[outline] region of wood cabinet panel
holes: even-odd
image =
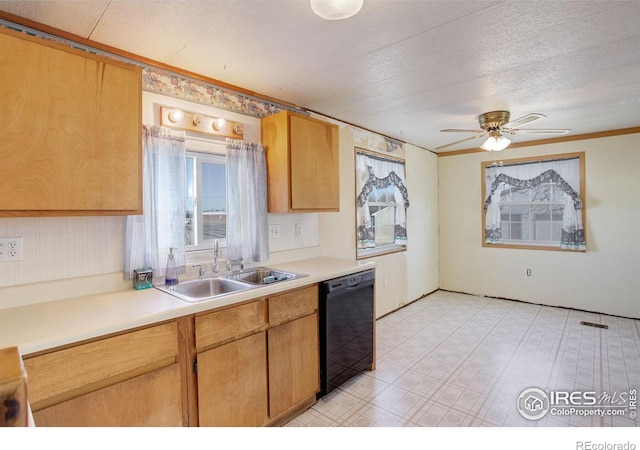
[[[290,145],[291,206],[292,210],[305,210],[309,209],[326,210],[339,210],[338,134],[337,127],[302,116],[290,115]]]
[[[266,148],[268,188],[268,211],[274,213],[305,211],[339,211],[339,171],[338,126],[323,121],[287,111],[264,117],[261,122],[262,140]]]
[[[266,336],[264,331],[220,346],[198,354],[198,386],[199,426],[258,426],[264,424],[268,417],[267,358]]]
[[[180,364],[176,363],[170,366],[135,377],[130,379],[34,412],[35,426],[95,427],[126,426],[183,426]]]
[[[255,302],[197,316],[195,320],[196,346],[196,350],[200,352],[207,348],[220,343],[238,338],[266,328],[267,324],[266,303],[265,299]]]
[[[3,175],[0,179],[0,216],[21,215],[132,214],[141,213],[141,68],[69,48],[53,42],[0,28],[0,114],[4,118],[0,123],[0,157],[3,167]]]
[[[319,390],[318,315],[314,314],[268,329],[269,379],[269,409],[271,417],[277,417],[316,394]]]
[[[312,286],[289,292],[269,298],[269,325],[274,326],[284,322],[316,312],[318,309],[318,285]]]
[[[71,347],[32,357],[25,357],[24,363],[28,376],[30,402],[34,411],[99,389],[156,369],[168,366],[178,362],[178,334],[176,321],[167,323]]]

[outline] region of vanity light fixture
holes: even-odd
[[[160,106],[160,124],[163,126],[168,126],[172,128],[188,131],[193,131],[219,137],[227,137],[237,139],[242,139],[243,135],[243,124],[238,122],[231,122],[222,117],[213,117],[199,113],[184,111],[180,109]]]
[[[310,0],[311,7],[314,13],[324,19],[329,20],[339,20],[348,18],[353,16],[359,12],[363,5],[363,0]]]

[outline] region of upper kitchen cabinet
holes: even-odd
[[[262,140],[266,149],[268,188],[268,210],[272,213],[339,211],[339,177],[338,126],[323,121],[287,111],[262,118]]]
[[[142,213],[141,156],[141,72],[140,68],[0,27],[0,156],[1,165],[0,184],[0,216],[122,215]]]

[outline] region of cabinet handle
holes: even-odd
[[[198,368],[197,359],[195,359],[193,360],[192,369],[194,374],[197,374],[198,372]]]

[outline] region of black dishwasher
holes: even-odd
[[[374,290],[375,274],[374,270],[366,271],[326,281],[320,284],[319,308],[320,312],[320,391],[317,396],[319,398],[327,394],[361,372],[370,369],[373,363],[374,345]]]

